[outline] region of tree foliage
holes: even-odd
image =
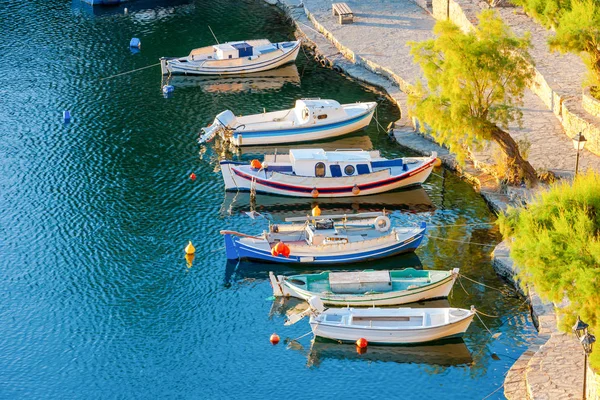
[[[547,28],[555,29],[555,35],[549,38],[550,49],[560,51],[564,53],[571,52],[581,55],[588,69],[588,75],[585,85],[600,87],[600,0],[512,0],[514,4],[521,6],[531,15]]]
[[[531,48],[529,37],[517,38],[493,11],[487,10],[479,15],[479,24],[472,32],[464,33],[451,21],[438,21],[433,29],[438,38],[420,42],[410,42],[411,53],[422,69],[427,82],[427,89],[420,82],[409,97],[412,114],[422,122],[421,129],[425,129],[423,123],[431,128],[431,134],[458,156],[459,161],[464,162],[469,148],[479,148],[488,141],[492,140],[499,144],[501,149],[515,166],[516,173],[508,179],[512,181],[523,178],[533,183],[537,181],[535,171],[527,161],[522,158],[516,143],[506,131],[509,123],[516,120],[520,123],[521,113],[519,109],[525,88],[532,78],[532,60],[527,49]]]
[[[600,175],[592,171],[578,177],[572,185],[565,183],[556,184],[549,190],[541,194],[526,208],[510,208],[505,215],[499,217],[498,223],[505,238],[512,238],[511,247],[511,256],[520,269],[518,276],[523,286],[534,283],[536,291],[543,299],[561,303],[565,296],[569,299],[568,305],[560,311],[564,317],[561,327],[568,332],[575,321],[577,314],[590,325],[592,333],[600,334]],[[595,368],[600,368],[600,352],[596,351],[593,362]]]
[[[571,0],[511,0],[515,5],[522,6],[526,12],[538,20],[543,25],[547,28],[554,28],[558,25],[561,15],[565,10],[569,10],[571,6]]]
[[[550,49],[566,52],[582,53],[582,57],[589,71],[588,78],[586,84],[592,86],[600,86],[600,0],[574,0],[571,4],[570,9],[566,9],[561,13],[555,35],[549,39]]]

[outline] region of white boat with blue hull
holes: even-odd
[[[325,151],[321,149],[291,149],[288,154],[265,155],[263,163],[255,159],[249,164],[224,160],[220,162],[226,190],[245,191],[300,197],[350,197],[377,194],[401,188],[420,185],[430,176],[438,155],[434,152],[430,157],[407,157],[392,159],[383,158],[378,151],[348,150]]]
[[[221,75],[254,73],[276,68],[285,64],[295,61],[300,48],[300,41],[296,41],[273,43],[266,39],[230,42],[194,49],[185,57],[160,57],[161,70],[163,75],[175,74],[196,75]]]
[[[412,227],[391,227],[390,219],[381,212],[357,214],[286,218],[286,222],[294,222],[290,224],[269,225],[269,230],[255,236],[227,230],[221,232],[224,236],[227,258],[279,263],[326,264],[330,265],[355,263],[375,260],[415,250],[420,244],[425,234],[426,223]]]
[[[285,324],[290,325],[299,321],[306,315],[310,315],[310,323],[312,331],[315,336],[338,341],[354,343],[362,337],[370,344],[394,345],[422,343],[462,336],[469,326],[476,312],[472,305],[470,310],[457,308],[409,308],[405,307],[395,308],[325,308],[319,297],[311,297],[309,301],[310,308],[302,313],[292,315]]]
[[[203,134],[199,137],[199,143],[205,143],[210,141],[217,135],[237,146],[272,145],[295,143],[328,139],[347,134],[362,129],[369,125],[376,107],[377,102],[361,102],[350,104],[341,104],[335,100],[315,99],[302,99],[296,101],[294,108],[290,109],[236,117],[229,109],[218,114],[210,126],[202,129]]]

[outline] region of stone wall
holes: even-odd
[[[567,136],[573,138],[582,131],[588,141],[586,149],[600,156],[600,126],[599,121],[591,121],[582,117],[581,113],[575,112],[576,107],[574,103],[577,99],[566,99],[552,89],[544,77],[537,69],[534,68],[534,77],[529,87],[560,120]],[[477,22],[476,15],[482,10],[475,2],[467,0],[433,0],[433,17],[441,21],[449,18],[464,31],[470,31]],[[600,113],[600,109],[590,105],[591,101],[584,97],[582,101],[584,107],[592,116],[600,117],[586,108],[586,104]]]
[[[582,96],[582,105],[587,112],[596,117],[600,117],[600,100],[595,99],[590,92],[590,88],[588,87],[584,89]]]

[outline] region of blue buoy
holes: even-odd
[[[174,90],[174,86],[170,85],[164,85],[162,88],[163,93],[165,94],[169,94],[173,92]]]
[[[135,48],[141,48],[141,43],[140,39],[136,38],[132,38],[130,42],[130,47]]]
[[[64,112],[63,110],[63,118],[64,122],[69,122],[71,118],[71,115],[69,110],[65,110]]]

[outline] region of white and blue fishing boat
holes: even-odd
[[[348,264],[375,260],[415,250],[420,244],[425,234],[426,223],[412,227],[391,227],[391,221],[383,211],[357,214],[321,216],[315,217],[310,216],[286,218],[287,224],[270,225],[269,230],[255,236],[228,230],[220,231],[224,236],[227,258],[280,263],[337,264]]]
[[[236,146],[271,145],[303,142],[328,139],[347,134],[362,129],[369,125],[376,107],[376,102],[361,102],[350,104],[341,104],[335,100],[315,99],[302,99],[296,101],[294,108],[278,111],[236,117],[232,111],[228,110],[219,113],[210,126],[202,129],[203,134],[199,138],[200,143],[210,142],[217,134]]]
[[[351,197],[377,194],[401,188],[421,185],[429,176],[436,162],[437,155],[435,151],[430,157],[408,157],[392,159],[383,158],[378,151],[348,150],[325,151],[321,149],[291,149],[288,154],[265,155],[262,163],[258,160],[254,160],[249,164],[224,160],[220,164],[226,190],[255,192],[300,197]]]
[[[305,274],[288,276],[276,275],[270,272],[269,276],[274,296],[279,297],[293,297],[307,300],[314,296],[319,297],[324,304],[331,306],[364,306],[368,307],[400,305],[420,301],[447,297],[451,290],[459,274],[458,268],[448,271],[424,270],[417,270],[412,267],[400,270],[375,270],[332,272],[328,271],[316,274]]]
[[[188,56],[182,57],[160,57],[161,70],[163,75],[173,74],[198,75],[221,75],[254,73],[276,68],[285,64],[295,61],[300,48],[300,41],[295,41],[272,43],[265,39],[230,42],[199,48],[192,50]]]

